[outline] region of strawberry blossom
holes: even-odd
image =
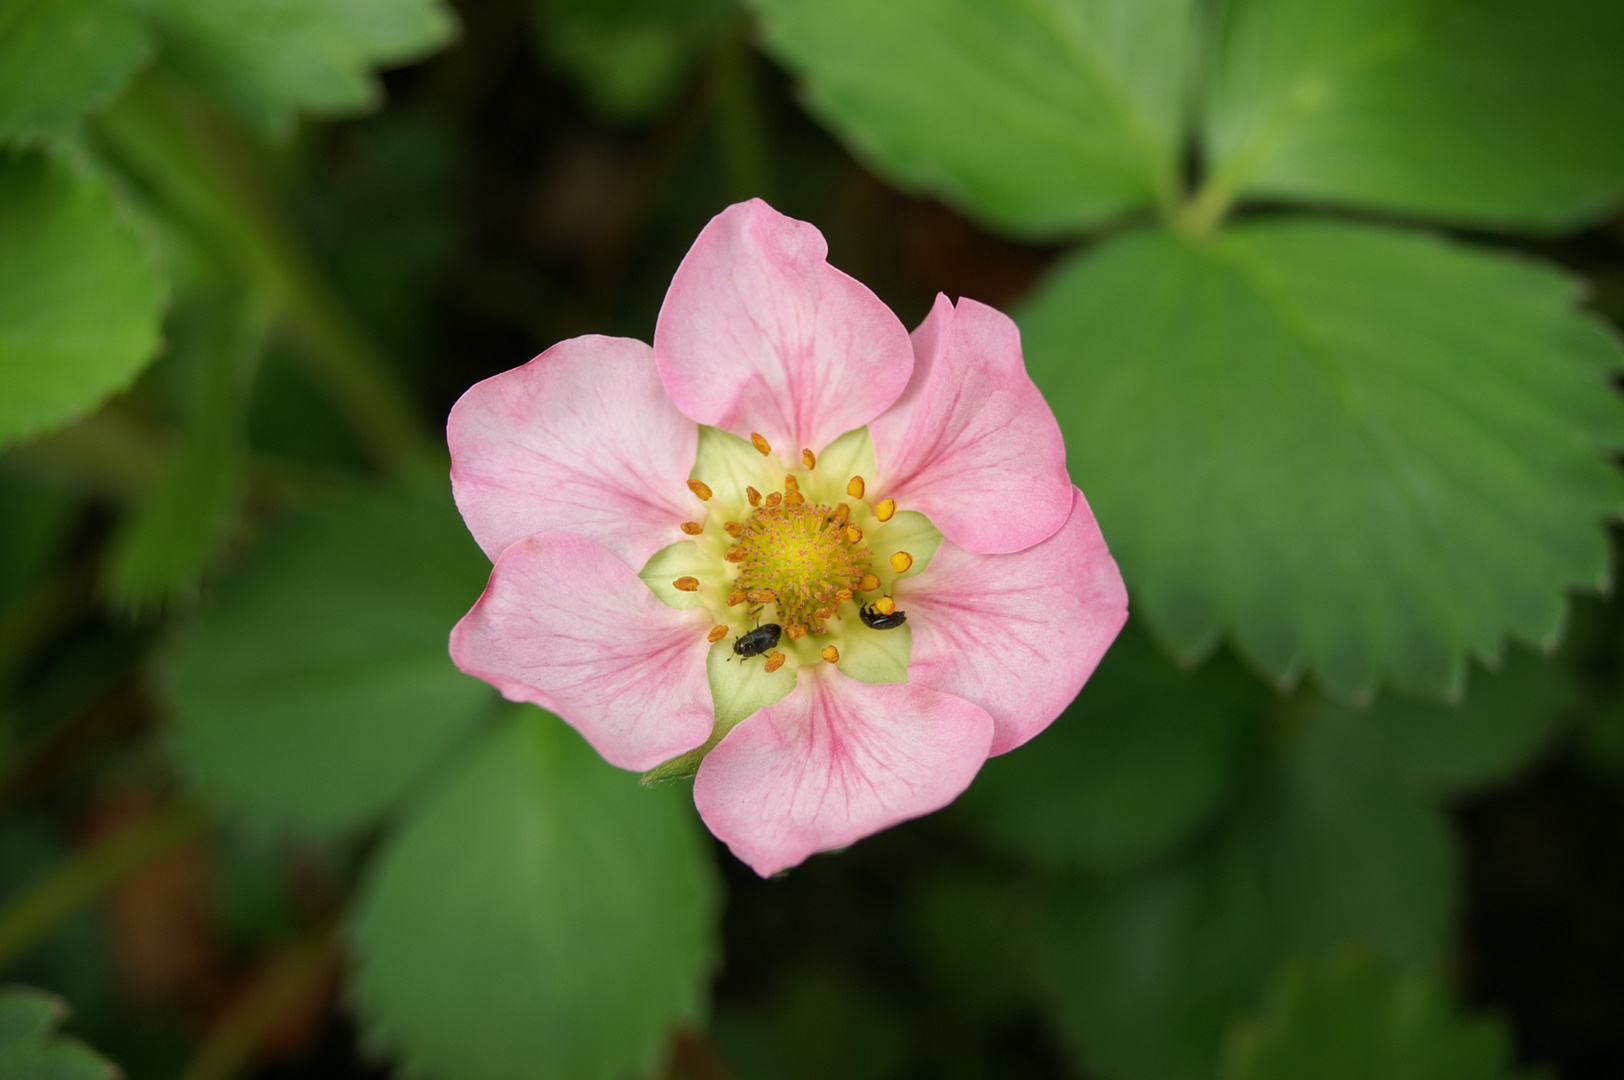
[[[966,788],[988,756],[1015,749],[1048,726],[1078,692],[1126,619],[1126,590],[1085,499],[1068,478],[1059,426],[1025,370],[1015,324],[991,307],[941,296],[912,336],[870,290],[829,265],[821,233],[754,200],[728,208],[705,227],[677,271],[660,312],[652,348],[634,340],[589,336],[560,342],[524,366],[474,385],[453,408],[448,428],[455,499],[472,533],[495,564],[487,590],[451,635],[454,661],[507,696],[555,711],[614,765],[659,777],[695,774],[694,801],[708,828],[763,876],[947,804]]]

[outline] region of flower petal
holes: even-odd
[[[929,573],[907,583],[898,603],[906,610],[913,637],[909,676],[911,683],[962,697],[989,711],[997,727],[990,754],[998,755],[1017,747],[1047,727],[1076,696],[1127,619],[1127,595],[1123,581],[1082,493],[1076,490],[1070,516],[1057,533],[1031,548],[1009,555],[977,555],[947,540],[939,547]]]
[[[1071,513],[1071,490],[1062,435],[1051,410],[1025,370],[1017,325],[1000,311],[965,298],[955,306],[939,293],[932,311],[912,336],[916,360],[911,381],[895,405],[869,425],[879,465],[875,493],[926,514],[940,530],[962,548],[988,554],[1019,551],[1052,535]]]
[[[816,227],[780,214],[757,198],[725,209],[704,228],[676,272],[658,318],[653,343],[661,377],[677,406],[692,419],[744,436],[759,431],[788,461],[798,457],[802,448],[820,449],[842,433],[865,425],[891,405],[907,384],[914,360],[905,327],[868,288],[826,263],[827,245]]]
[[[713,710],[706,674],[708,615],[699,611],[679,611],[662,604],[627,566],[601,545],[573,533],[551,532],[528,537],[508,547],[497,560],[484,595],[451,632],[451,654],[459,669],[493,684],[510,700],[531,702],[553,711],[581,733],[607,761],[622,768],[644,771],[702,743],[712,730]]]
[[[633,567],[641,567],[652,553],[680,539],[679,523],[702,515],[703,507],[685,487],[696,456],[698,428],[673,405],[661,384],[649,346],[632,339],[588,336],[561,341],[525,365],[477,383],[453,406],[448,424],[454,498],[476,540],[493,561],[510,543],[534,533],[560,529],[591,537]]]
[[[912,684],[861,684],[825,667],[803,669],[795,693],[737,725],[707,757],[699,769],[694,794],[697,808],[710,830],[763,877],[797,864],[815,852],[837,848],[898,823],[940,809],[966,788],[986,758],[994,725],[985,711],[969,702]]]

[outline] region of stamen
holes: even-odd
[[[759,506],[763,497],[760,492],[752,486],[747,486],[746,491],[747,497],[749,504],[753,507]]]
[[[716,624],[707,635],[707,640],[713,644],[718,642],[728,635],[729,629],[727,625],[723,624]]]
[[[834,615],[833,611],[830,607],[824,606],[818,608],[815,613],[815,618],[821,622],[829,619]]]
[[[688,521],[682,523],[680,527],[682,532],[689,535],[698,535],[702,533],[703,528],[698,522]]]
[[[791,490],[785,496],[784,501],[785,505],[796,506],[804,504],[806,500],[804,494],[798,490]]]
[[[894,516],[896,509],[896,501],[890,497],[878,504],[875,510],[876,517],[882,522],[889,521]]]
[[[786,631],[787,635],[793,640],[798,640],[807,633],[807,629],[805,625],[797,623],[789,626]]]
[[[790,492],[795,491],[799,489],[798,480],[791,474],[786,474],[784,483],[785,491]]]
[[[847,526],[844,531],[844,535],[849,543],[854,544],[860,543],[863,538],[863,533],[861,529],[855,526]]]
[[[696,479],[691,479],[687,481],[688,488],[702,501],[707,501],[712,497],[713,493],[712,489],[703,482]]]
[[[698,579],[692,576],[683,576],[673,580],[673,585],[677,590],[687,592],[697,592],[700,586]]]
[[[750,436],[751,442],[757,451],[764,456],[771,455],[771,449],[770,445],[764,437],[758,433],[752,432]]]
[[[847,486],[848,495],[854,498],[860,499],[864,496],[865,486],[863,477],[861,475],[852,477]]]
[[[849,588],[842,588],[837,590],[835,594],[837,601],[844,602],[849,601],[853,599],[853,590]]]
[[[858,585],[858,590],[866,592],[873,591],[880,587],[880,582],[877,576],[871,573],[863,575]]]
[[[783,666],[787,659],[786,654],[781,651],[774,651],[767,659],[764,666],[764,671],[769,674],[775,672]]]
[[[835,646],[831,645],[825,647],[822,651],[821,655],[824,660],[832,664],[837,663],[840,658],[840,654],[838,650]]]
[[[770,508],[779,506],[783,501],[783,495],[778,492],[773,492],[765,497],[765,505]]]
[[[816,468],[816,457],[811,449],[803,449],[802,454],[802,459],[805,466],[809,470]]]
[[[747,596],[742,590],[734,589],[729,595],[726,601],[727,606],[736,606],[745,602]]]
[[[834,519],[843,524],[849,520],[850,508],[847,504],[841,503],[836,508],[834,515]]]
[[[889,562],[895,571],[900,574],[906,572],[911,568],[913,561],[912,555],[904,551],[900,551],[890,556]]]
[[[749,601],[756,604],[764,604],[774,602],[777,598],[776,594],[773,590],[767,589],[763,589],[750,592],[746,594]]]
[[[883,615],[890,615],[895,612],[896,606],[894,599],[888,596],[882,598],[874,604],[874,609]]]
[[[744,561],[747,555],[746,549],[741,546],[735,546],[727,551],[724,556],[727,561],[737,563]]]
[[[729,521],[723,524],[724,530],[731,536],[736,539],[742,534],[743,527],[739,522]]]

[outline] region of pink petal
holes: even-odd
[[[713,711],[706,673],[708,616],[701,610],[679,611],[662,604],[632,570],[601,545],[573,533],[551,532],[528,537],[508,547],[498,559],[483,596],[451,632],[451,654],[459,669],[493,684],[510,700],[534,703],[553,711],[578,730],[611,765],[643,771],[702,744],[713,729]]]
[[[878,497],[893,497],[902,507],[921,511],[949,538],[961,547],[980,553],[1006,553],[1025,549],[1055,533],[1071,513],[1072,493],[1061,432],[1051,410],[1025,371],[1017,325],[1000,311],[965,298],[955,307],[940,293],[930,314],[912,336],[916,360],[911,381],[894,406],[870,424],[880,475],[872,489]]]
[[[1076,490],[1070,517],[1056,534],[1029,549],[1009,555],[977,555],[944,540],[926,573],[906,583],[906,591],[896,598],[905,610],[913,635],[909,682],[961,697],[985,708],[997,726],[990,753],[995,756],[1016,748],[1047,727],[1076,696],[1127,619],[1127,595],[1123,581],[1083,495]]]
[[[827,264],[825,239],[814,226],[786,217],[757,198],[725,209],[705,227],[677,270],[658,319],[653,343],[661,376],[679,408],[692,419],[747,437],[753,430],[764,435],[785,461],[796,459],[803,448],[819,451],[838,435],[863,426],[886,409],[906,387],[914,359],[904,326],[869,289]]]
[[[631,339],[588,336],[561,341],[525,365],[485,380],[466,391],[451,411],[448,428],[454,498],[476,540],[493,561],[512,542],[540,531],[565,530],[593,538],[634,568],[640,568],[654,552],[682,538],[678,525],[701,511],[686,486],[697,452],[697,426],[678,411],[661,384],[649,346]]]
[[[829,667],[803,669],[793,694],[740,723],[707,755],[697,775],[694,795],[697,808],[710,830],[763,877],[797,864],[815,852],[842,847],[870,834],[945,806],[968,786],[986,757],[994,726],[984,710],[960,699],[907,683],[873,685],[852,680]]]

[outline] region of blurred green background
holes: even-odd
[[[0,980],[0,1076],[265,1077],[423,1076],[431,1080],[760,1080],[1069,1077],[1091,1080],[1471,1080],[1624,1076],[1624,612],[1612,597],[1624,430],[1617,331],[1624,301],[1624,4],[1585,0],[590,0],[0,0]],[[955,806],[762,882],[703,833],[684,784],[642,789],[545,713],[512,708],[450,665],[444,642],[489,572],[449,502],[442,420],[463,389],[577,333],[650,336],[666,283],[699,228],[726,204],[756,195],[822,229],[832,258],[916,326],[938,290],[1010,310],[1131,593],[1132,621],[1076,704],[1036,742],[990,765]]]

